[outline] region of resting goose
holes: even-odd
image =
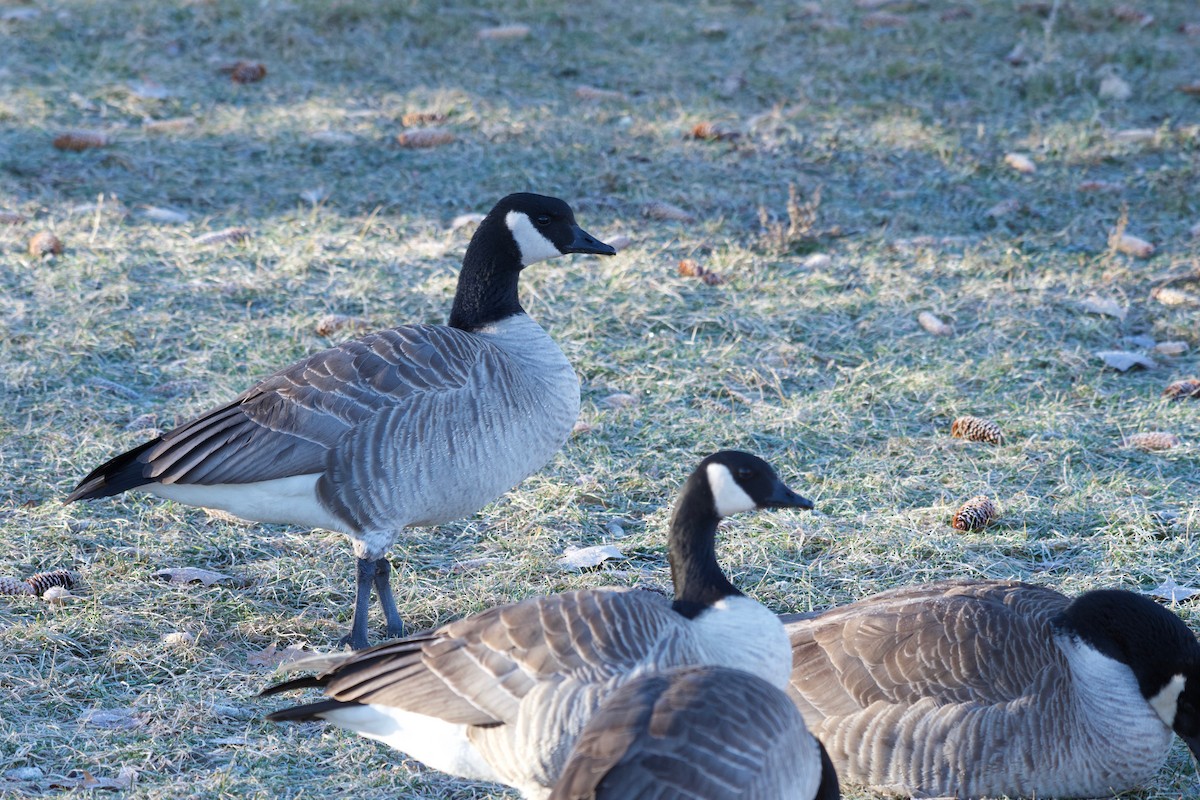
[[[840,608],[783,618],[793,647],[794,667],[789,691],[813,733],[824,743],[843,781],[868,785],[880,791],[926,796],[1096,797],[1113,795],[1149,781],[1162,766],[1175,732],[1200,758],[1200,642],[1176,615],[1144,596],[1121,590],[1089,591],[1072,600],[1051,589],[1015,582],[957,580],[900,588]]]
[[[784,692],[750,673],[723,667],[691,667],[638,677],[623,686],[607,698],[582,731],[549,800],[827,800],[840,798],[836,773],[823,747],[808,731],[796,707]]]
[[[762,459],[735,451],[723,451],[705,458],[685,483],[669,524],[668,549],[675,594],[674,602],[655,592],[629,589],[593,589],[536,597],[459,620],[430,633],[333,658],[333,665],[317,676],[297,679],[267,689],[264,695],[307,686],[324,688],[326,700],[269,714],[270,721],[325,720],[390,745],[431,767],[460,777],[498,782],[517,788],[528,798],[545,798],[558,776],[577,735],[606,694],[638,675],[688,665],[728,666],[751,672],[781,690],[786,686],[791,662],[787,639],[777,616],[736,589],[723,573],[714,555],[718,520],[731,514],[766,507],[812,508],[812,503],[789,489]]]
[[[518,275],[529,264],[570,253],[615,254],[615,250],[580,229],[565,201],[520,192],[503,198],[479,225],[466,251],[448,325],[407,325],[363,336],[310,356],[270,376],[233,400],[101,465],[82,480],[65,502],[101,498],[136,489],[191,505],[221,509],[248,520],[328,529],[348,535],[357,557],[357,592],[349,644],[365,648],[371,587],[375,587],[386,618],[388,636],[401,636],[403,627],[390,586],[388,550],[404,527],[436,525],[472,514],[545,464],[562,446],[577,419],[580,400],[578,377],[558,345],[523,311],[518,298]]]

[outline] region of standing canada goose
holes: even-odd
[[[565,201],[520,192],[503,198],[480,224],[466,250],[448,326],[413,324],[367,335],[310,356],[270,376],[232,401],[103,464],[83,479],[65,501],[101,498],[136,488],[186,504],[221,509],[248,520],[329,529],[348,535],[357,557],[357,593],[349,642],[355,649],[367,646],[367,620],[372,584],[384,609],[389,637],[402,635],[403,627],[390,586],[387,552],[404,527],[436,525],[473,514],[546,463],[565,442],[577,418],[580,401],[578,378],[562,351],[539,325],[526,315],[518,299],[518,276],[528,264],[570,253],[615,254],[615,250],[580,229]]]
[[[949,581],[895,589],[837,609],[783,618],[793,647],[794,667],[789,690],[812,732],[824,743],[842,779],[892,793],[969,798],[987,796],[1086,797],[1109,796],[1150,781],[1162,765],[1176,732],[1200,758],[1200,642],[1177,616],[1144,596],[1121,590],[1090,591],[1072,600],[1048,588],[1006,581]]]
[[[691,665],[729,666],[753,673],[781,690],[787,683],[791,660],[786,636],[777,616],[736,589],[723,573],[714,555],[718,520],[731,514],[766,507],[812,508],[812,503],[789,489],[763,460],[743,452],[723,451],[705,458],[685,483],[669,524],[668,549],[675,594],[674,602],[655,592],[627,589],[590,589],[537,597],[458,620],[431,633],[380,645],[358,653],[320,659],[326,671],[271,687],[264,695],[302,687],[321,687],[330,699],[269,714],[271,721],[325,720],[386,743],[431,767],[460,777],[504,783],[531,798],[547,798],[578,734],[598,704],[617,687],[640,674]]]
[[[822,745],[809,733],[795,705],[783,691],[748,673],[723,667],[690,667],[635,678],[607,698],[583,730],[549,800],[832,800],[840,797],[836,773]]]

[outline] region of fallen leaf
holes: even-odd
[[[805,269],[819,270],[826,269],[832,266],[832,257],[826,253],[814,253],[804,258],[801,264]]]
[[[1176,400],[1187,398],[1200,398],[1200,378],[1192,378],[1174,381],[1167,386],[1162,393],[1164,397]]]
[[[396,137],[396,142],[402,147],[418,149],[423,148],[430,148],[448,144],[456,140],[456,135],[448,129],[437,127],[425,127],[423,128],[415,128],[399,133]]]
[[[159,120],[148,120],[143,123],[143,129],[150,132],[167,133],[176,133],[184,131],[194,126],[197,121],[195,117],[191,116],[178,117]]]
[[[1114,74],[1110,74],[1103,77],[1100,83],[1098,91],[1098,96],[1102,99],[1120,102],[1126,101],[1132,96],[1133,92],[1132,88],[1129,83],[1119,76]]]
[[[259,62],[239,60],[233,64],[219,68],[219,72],[228,74],[233,82],[240,84],[246,84],[258,82],[264,79],[267,74],[267,69],[263,63]]]
[[[531,28],[527,25],[517,23],[485,28],[478,30],[476,36],[479,40],[488,41],[501,41],[525,38],[531,33]]]
[[[44,772],[39,768],[31,766],[6,769],[3,774],[5,778],[16,781],[24,781],[37,780],[44,777]]]
[[[629,247],[632,242],[631,238],[623,234],[617,234],[610,237],[606,237],[604,241],[619,252]]]
[[[1112,317],[1121,320],[1126,318],[1128,309],[1114,299],[1091,296],[1080,302],[1080,308],[1089,313]]]
[[[941,337],[953,335],[953,327],[945,322],[935,315],[928,311],[923,311],[918,314],[917,321],[924,330],[932,335]]]
[[[247,664],[254,666],[262,666],[272,668],[277,668],[313,655],[312,651],[305,650],[302,646],[289,645],[282,650],[278,650],[276,644],[272,644],[260,651],[247,656]]]
[[[113,730],[125,730],[139,727],[144,724],[144,720],[130,709],[92,709],[79,717],[79,722],[87,726]]]
[[[416,127],[434,125],[444,122],[448,119],[449,114],[439,111],[411,111],[402,115],[400,123],[406,127]]]
[[[624,555],[617,547],[610,545],[599,545],[581,548],[568,548],[564,551],[564,555],[555,562],[558,567],[563,570],[586,569],[593,568],[610,559],[623,559]]]
[[[1157,136],[1158,132],[1156,129],[1142,128],[1140,129],[1128,129],[1115,132],[1110,137],[1113,141],[1125,143],[1140,143],[1154,140]]]
[[[735,140],[742,135],[741,131],[731,125],[722,123],[702,122],[693,126],[688,135],[691,138],[709,141]]]
[[[64,249],[63,244],[59,238],[49,231],[39,231],[32,236],[28,243],[28,253],[37,259],[47,255],[58,255],[63,253]]]
[[[1168,307],[1195,305],[1200,305],[1200,296],[1170,287],[1159,287],[1151,291],[1151,297],[1161,304]]]
[[[74,597],[68,588],[61,586],[52,586],[41,593],[41,597],[44,602],[53,605],[62,605]]]
[[[681,208],[672,204],[660,201],[654,201],[645,205],[642,210],[643,215],[649,218],[663,220],[689,222],[694,221],[694,216]]]
[[[148,205],[143,207],[139,214],[153,221],[171,224],[180,224],[188,221],[189,217],[186,213],[167,208],[152,206]]]
[[[1025,48],[1023,42],[1018,42],[1004,57],[1005,62],[1012,66],[1020,66],[1026,62]]]
[[[195,636],[189,632],[177,632],[166,633],[161,637],[161,641],[164,646],[173,648],[186,647],[193,645],[195,642]]]
[[[464,227],[471,226],[476,226],[485,219],[485,215],[481,213],[467,213],[458,215],[451,221],[450,228],[451,231],[456,231]]]
[[[328,337],[346,328],[359,332],[370,330],[372,326],[369,321],[360,317],[337,314],[328,314],[318,320],[314,328],[316,335]]]
[[[1077,187],[1079,191],[1086,192],[1103,192],[1107,193],[1114,192],[1119,192],[1124,190],[1124,185],[1102,180],[1086,180],[1080,182]]]
[[[1179,32],[1180,32],[1187,36],[1200,37],[1200,22],[1184,22],[1179,27]]]
[[[1023,174],[1032,174],[1036,172],[1037,167],[1030,157],[1024,154],[1014,152],[1006,154],[1004,161],[1009,167]]]
[[[1163,583],[1148,592],[1150,595],[1174,602],[1179,602],[1184,601],[1200,593],[1200,590],[1195,589],[1177,584],[1173,578],[1168,577]]]
[[[1149,258],[1155,251],[1155,246],[1149,242],[1136,236],[1125,233],[1118,235],[1112,243],[1112,245],[1116,251],[1138,258]]]
[[[225,581],[233,581],[232,577],[221,573],[200,568],[190,567],[179,567],[159,570],[153,573],[154,577],[165,579],[172,583],[183,584],[199,582],[206,586]]]
[[[1019,211],[1022,207],[1021,202],[1015,198],[1008,198],[997,203],[985,211],[985,217],[993,219],[1000,219],[1011,215]]]
[[[78,152],[94,148],[101,148],[109,145],[110,141],[107,135],[101,131],[87,130],[76,130],[62,133],[54,138],[53,145],[56,149]]]
[[[1179,85],[1176,87],[1178,91],[1189,95],[1200,96],[1200,81],[1193,81],[1192,83]]]
[[[1140,354],[1124,351],[1099,351],[1094,354],[1103,360],[1106,366],[1124,372],[1134,367],[1153,368],[1158,365],[1152,359]]]
[[[1165,450],[1177,447],[1181,444],[1180,438],[1174,434],[1157,431],[1130,434],[1121,441],[1121,446],[1134,448],[1146,451],[1154,451]]]
[[[616,409],[635,407],[639,402],[637,397],[628,393],[615,393],[607,396],[600,401],[601,406]]]
[[[592,101],[615,101],[628,99],[625,93],[619,91],[606,89],[585,85],[580,85],[575,90],[576,97],[583,100]]]
[[[1166,341],[1155,344],[1153,349],[1156,353],[1167,356],[1177,356],[1185,354],[1189,348],[1189,344],[1184,341],[1179,341]]]
[[[28,220],[25,216],[16,212],[4,211],[0,211],[0,224],[13,225],[18,225],[23,224]]]

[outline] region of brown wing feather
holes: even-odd
[[[245,483],[320,472],[326,469],[326,455],[348,430],[370,419],[404,414],[409,405],[428,393],[453,392],[464,387],[481,362],[495,358],[498,352],[483,339],[449,327],[410,325],[371,334],[312,355],[266,378],[233,401],[171,431],[139,457],[147,476],[164,483]]]
[[[794,619],[785,624],[793,646],[792,692],[804,712],[806,704],[823,716],[851,714],[876,702],[908,704],[930,697],[935,703],[966,702],[1003,703],[1023,695],[1045,669],[1049,653],[1041,658],[1030,642],[1047,641],[1050,620],[1067,605],[1067,599],[1053,590],[1015,582],[978,582],[949,581],[895,590],[806,619]]]

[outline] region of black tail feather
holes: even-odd
[[[270,686],[260,692],[258,696],[263,697],[274,695],[280,693],[297,689],[312,688],[320,688],[324,687],[327,681],[316,675],[310,675],[296,678]]]
[[[322,713],[344,707],[361,705],[357,703],[332,700],[327,700],[283,709],[268,714],[264,719],[274,722],[302,722],[320,719]]]
[[[95,469],[85,476],[63,502],[70,503],[80,500],[89,500],[112,496],[151,482],[144,474],[146,464],[138,460],[141,454],[161,441],[161,437],[145,443],[136,448],[116,456]]]

